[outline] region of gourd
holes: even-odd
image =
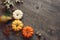
[[[29,26],[25,26],[27,27],[24,27],[22,31],[22,35],[26,38],[29,38],[33,36],[34,32],[33,28]]]
[[[20,10],[15,10],[13,13],[13,18],[16,19],[22,19],[23,15],[23,12]]]
[[[12,19],[12,17],[3,15],[1,16],[0,17],[0,22],[7,22],[7,21]]]
[[[19,31],[23,28],[23,24],[22,21],[18,20],[14,20],[12,23],[12,29],[15,31]]]

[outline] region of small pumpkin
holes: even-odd
[[[25,26],[27,27],[24,27],[22,31],[22,35],[27,38],[29,38],[33,36],[34,32],[33,28],[29,26]]]
[[[13,18],[16,19],[22,19],[23,15],[23,12],[20,10],[15,10],[13,13]]]
[[[12,29],[15,31],[20,31],[22,29],[23,25],[22,21],[18,20],[16,20],[12,22]]]

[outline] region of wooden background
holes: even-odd
[[[43,39],[46,38],[46,40],[60,40],[60,0],[23,0],[24,2],[24,4],[22,5],[15,5],[15,7],[23,11],[24,15],[23,19],[22,20],[25,26],[28,25],[32,26],[34,28],[35,32],[40,31],[42,33],[42,37],[41,40],[45,40]],[[11,34],[13,33],[10,34],[8,39],[6,39],[2,32],[1,31],[0,29],[0,40],[23,40],[25,40],[20,37],[21,36],[17,37],[14,35]],[[35,34],[31,40],[37,40],[37,36],[36,38]],[[0,13],[1,15],[1,11]]]

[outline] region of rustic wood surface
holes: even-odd
[[[16,8],[22,10],[24,14],[24,16],[22,20],[25,26],[28,25],[32,26],[34,28],[35,32],[36,32],[40,31],[42,35],[42,36],[41,40],[45,40],[46,37],[46,40],[60,40],[60,0],[22,0],[25,2],[21,5],[15,5]],[[25,40],[20,36],[18,37],[14,35],[13,36],[11,32],[8,39],[6,39],[6,38],[1,31],[0,29],[0,40]],[[35,34],[31,40],[37,40],[37,36],[36,38]],[[0,14],[1,16],[1,11]]]

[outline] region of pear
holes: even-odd
[[[7,21],[12,19],[13,18],[9,16],[5,16],[3,15],[1,16],[0,17],[0,22],[7,22]]]

